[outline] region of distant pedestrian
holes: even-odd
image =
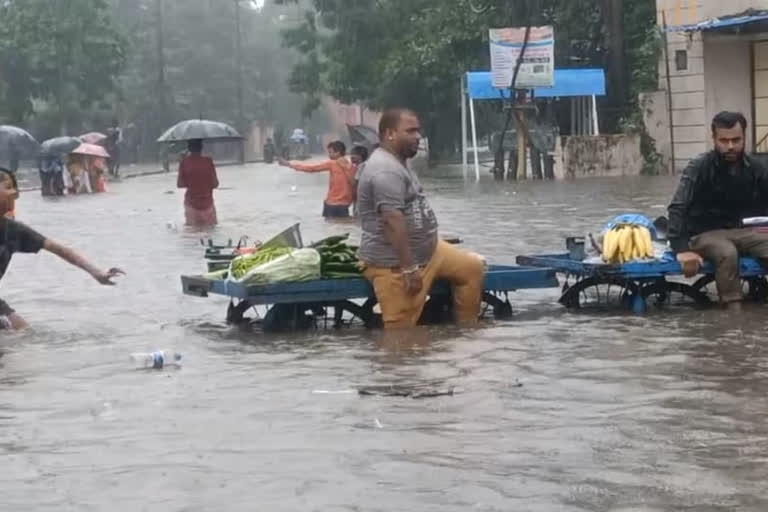
[[[282,158],[278,160],[279,164],[297,171],[311,173],[328,171],[330,175],[329,186],[322,213],[323,217],[349,217],[349,207],[353,200],[352,181],[353,175],[352,165],[346,157],[346,146],[340,141],[333,141],[327,147],[328,160],[315,163],[305,163],[294,161],[288,161]]]
[[[178,188],[185,188],[185,216],[187,225],[202,227],[209,227],[217,224],[217,214],[214,201],[213,192],[219,185],[216,171],[212,158],[201,155],[203,146],[202,140],[189,140],[188,145],[189,155],[183,158],[180,164],[177,181]]]
[[[108,167],[109,167],[109,175],[116,178],[119,177],[120,163],[120,151],[123,140],[123,135],[122,130],[119,125],[119,122],[116,118],[112,120],[112,126],[107,130],[106,149],[110,155]]]
[[[271,138],[267,138],[263,148],[263,154],[264,162],[269,164],[273,163],[276,152],[275,146]]]

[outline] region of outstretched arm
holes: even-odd
[[[111,268],[105,271],[96,267],[81,255],[72,249],[50,239],[46,239],[44,243],[43,248],[71,264],[82,269],[103,285],[114,285],[113,278],[124,273],[123,271],[117,268]]]
[[[312,164],[302,163],[294,161],[287,161],[281,158],[278,161],[279,165],[291,168],[292,169],[298,171],[311,173],[312,172],[318,172],[329,171],[333,162],[330,160]]]

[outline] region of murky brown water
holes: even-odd
[[[113,186],[109,195],[45,201],[31,192],[20,199],[19,216],[49,236],[73,244],[101,264],[123,266],[129,274],[116,289],[103,288],[52,256],[16,256],[0,293],[36,327],[32,333],[4,335],[0,374],[1,510],[434,511],[720,511],[768,509],[768,423],[768,354],[764,349],[766,308],[753,308],[738,319],[716,311],[653,314],[645,317],[572,315],[556,305],[557,289],[515,293],[516,319],[466,332],[447,327],[426,331],[417,342],[383,343],[376,334],[358,330],[276,337],[230,331],[222,323],[227,301],[221,298],[198,299],[181,295],[178,275],[204,269],[198,234],[168,229],[168,220],[181,224],[181,195],[173,193],[173,175],[135,179]],[[661,215],[675,182],[669,178],[499,185],[490,180],[466,185],[459,179],[426,180],[444,232],[463,236],[466,245],[503,264],[519,254],[562,249],[564,236],[596,229],[614,213],[633,209]],[[323,176],[306,176],[272,166],[220,169],[223,190],[216,195],[221,223],[213,237],[268,236],[299,220],[306,238],[314,239],[350,228],[323,223],[319,215],[325,184]],[[364,384],[436,382],[461,388],[457,396],[420,400],[312,393],[316,390],[346,390]],[[182,371],[143,372],[131,369],[129,352],[174,347],[185,355]]]

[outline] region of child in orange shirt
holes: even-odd
[[[328,192],[324,204],[322,216],[328,218],[338,218],[349,217],[349,206],[353,203],[354,195],[352,183],[354,179],[354,168],[346,157],[346,147],[342,141],[335,141],[328,144],[327,149],[329,160],[312,164],[285,160],[279,157],[278,164],[302,172],[321,172],[328,171],[330,175]]]

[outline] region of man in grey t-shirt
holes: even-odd
[[[358,206],[362,229],[362,235],[359,256],[365,267],[364,274],[372,283],[379,302],[385,327],[406,327],[416,325],[421,315],[428,292],[435,278],[451,282],[454,298],[454,315],[461,324],[475,324],[478,318],[482,293],[484,266],[483,261],[471,254],[461,251],[438,238],[438,223],[417,176],[406,165],[406,160],[417,154],[420,138],[420,122],[413,112],[403,109],[391,109],[383,113],[379,127],[380,145],[367,162],[358,185]]]

